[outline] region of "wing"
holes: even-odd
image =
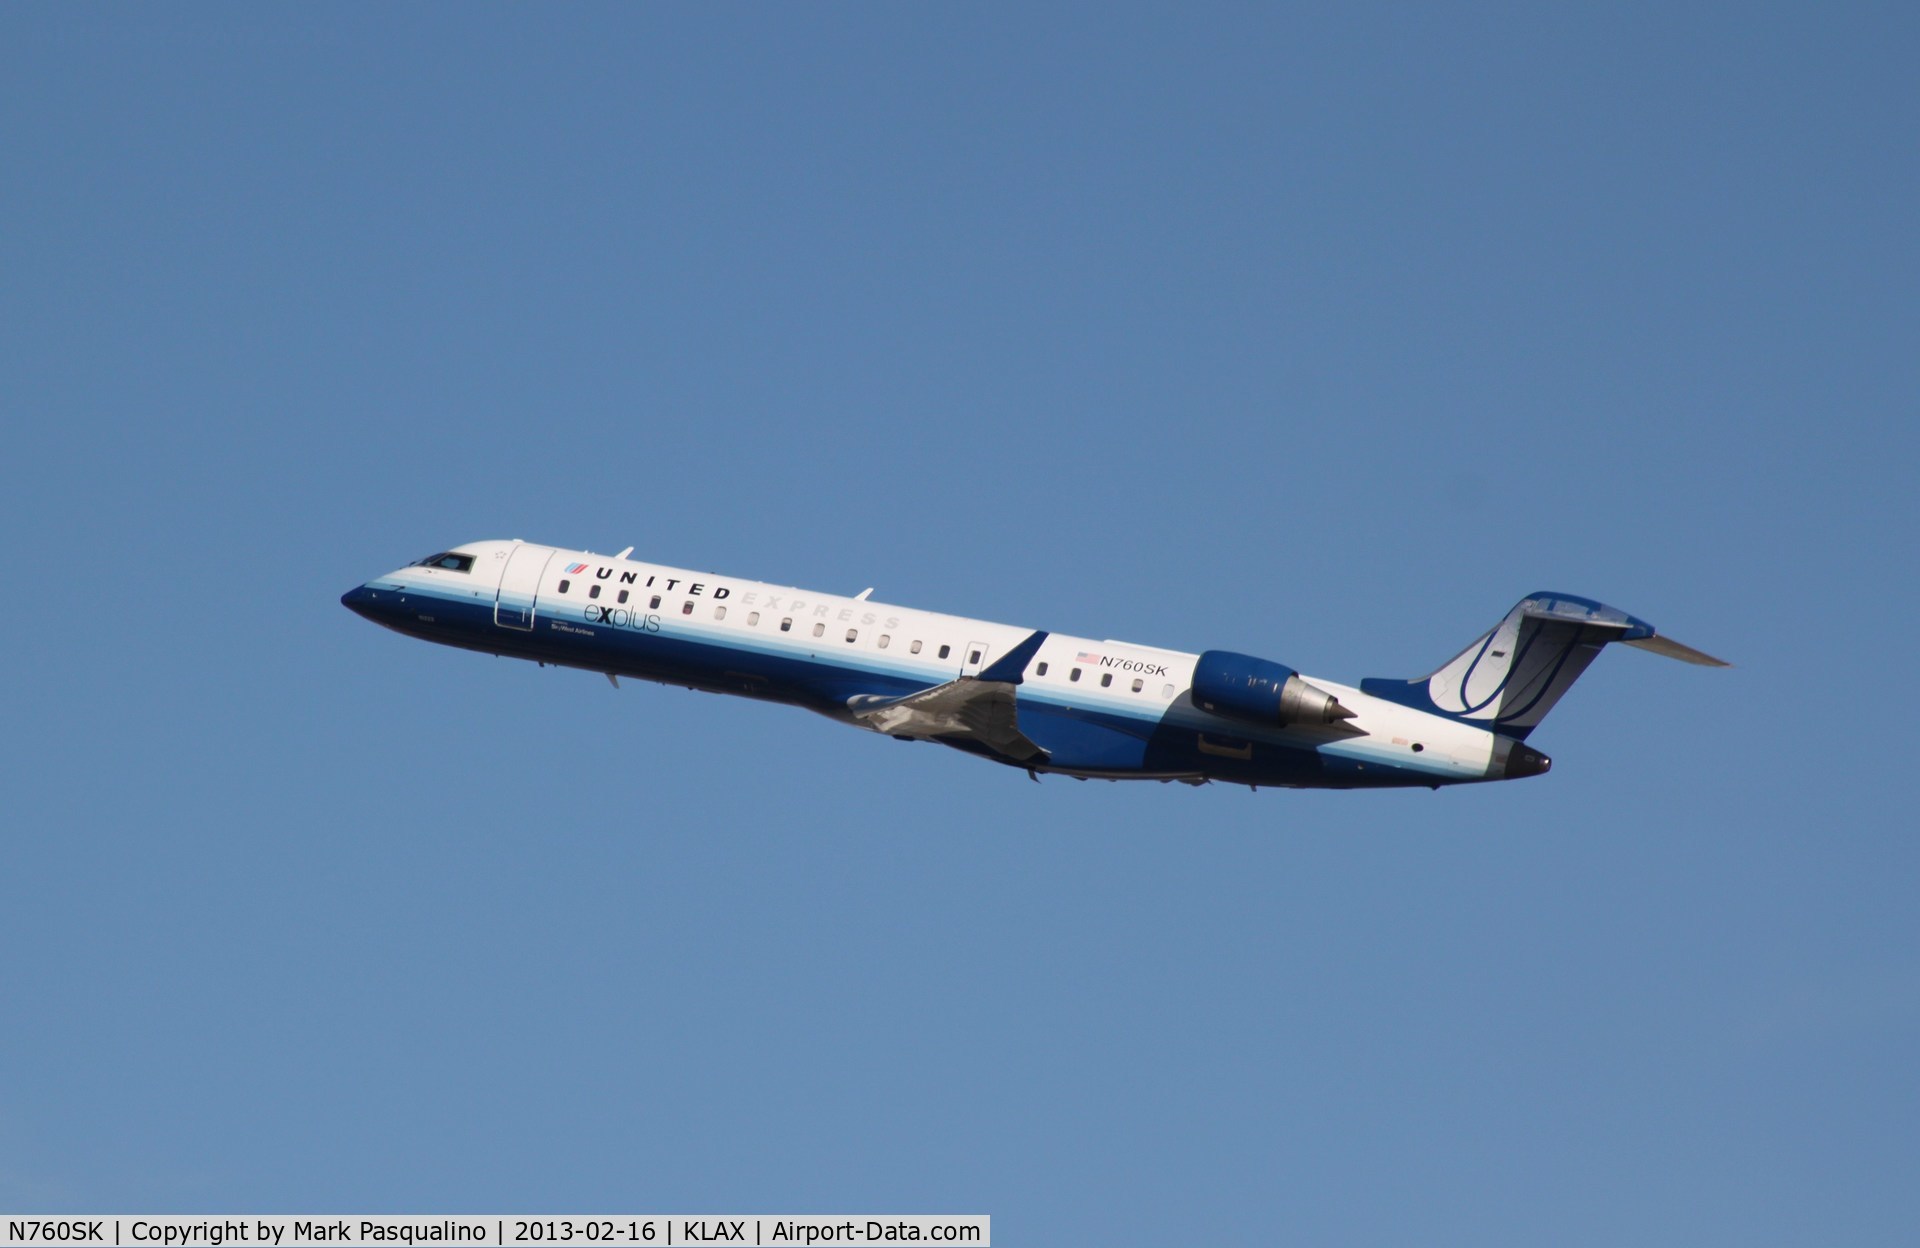
[[[1037,631],[977,676],[966,676],[896,699],[855,698],[849,705],[854,719],[862,725],[893,736],[953,743],[971,741],[1013,763],[1028,764],[1047,761],[1047,753],[1019,730],[1015,691],[1026,667],[1048,634]]]

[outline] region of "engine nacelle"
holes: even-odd
[[[1324,725],[1355,717],[1355,713],[1341,705],[1335,697],[1301,679],[1295,670],[1275,662],[1233,652],[1210,650],[1200,656],[1193,676],[1192,699],[1202,709],[1215,715],[1269,725]]]

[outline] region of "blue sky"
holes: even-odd
[[[1341,1244],[1904,1243],[1920,1214],[1920,924],[1909,782],[1917,371],[1915,14],[1906,6],[1287,8],[21,7],[0,10],[0,376],[8,616],[0,771],[0,1207],[44,1210],[987,1211],[1007,1244],[1261,1239]],[[1048,782],[776,708],[444,651],[372,628],[336,605],[347,587],[434,549],[487,536],[549,541],[1089,635],[1261,654],[1334,679],[1424,674],[1535,588],[1598,596],[1739,665],[1728,673],[1609,653],[1534,737],[1557,761],[1547,779],[1437,793],[1322,794]]]

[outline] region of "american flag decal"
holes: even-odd
[[[1077,662],[1089,664],[1097,664],[1101,661],[1101,657],[1098,653],[1080,652],[1077,657]]]

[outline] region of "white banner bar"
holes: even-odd
[[[682,1248],[849,1245],[944,1244],[991,1248],[989,1215],[447,1215],[0,1215],[0,1248],[94,1245],[116,1248],[311,1248],[399,1248],[473,1245],[503,1248],[604,1245]]]

